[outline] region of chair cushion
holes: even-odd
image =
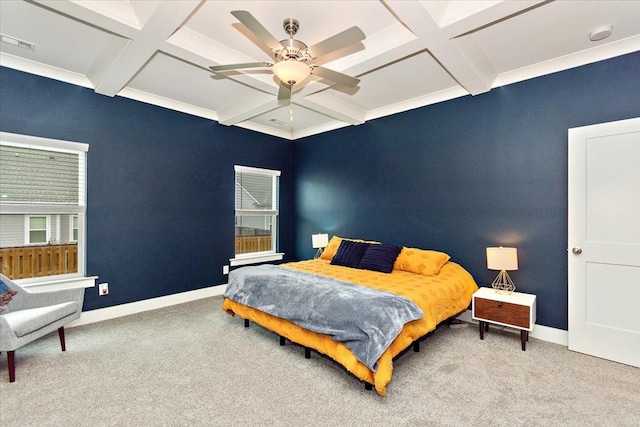
[[[21,337],[42,328],[63,318],[77,311],[78,309],[78,302],[68,302],[60,304],[37,308],[20,310],[2,315],[13,330],[17,337]]]

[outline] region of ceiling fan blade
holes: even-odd
[[[290,104],[291,100],[292,92],[292,86],[285,83],[281,82],[280,87],[278,94],[278,98],[277,96],[278,101],[287,101],[284,103],[278,102],[282,105],[286,105]]]
[[[318,66],[314,66],[311,73],[313,75],[330,80],[336,83],[349,87],[355,87],[360,81],[360,79],[338,72],[322,67]]]
[[[307,51],[311,56],[312,58],[316,58],[346,47],[356,43],[365,39],[365,35],[358,27],[354,26],[322,41],[308,48]]]
[[[276,51],[283,47],[277,39],[258,21],[247,11],[237,10],[230,13],[235,17],[268,46],[271,50]]]
[[[253,63],[244,63],[232,64],[213,66],[208,67],[213,71],[216,72],[229,70],[244,69],[250,68],[271,67],[274,63],[266,62],[255,62]]]

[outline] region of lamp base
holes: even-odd
[[[515,286],[513,282],[508,274],[506,270],[501,270],[497,277],[494,280],[491,285],[495,292],[501,294],[512,294],[515,290]]]
[[[316,259],[320,258],[324,250],[324,248],[318,248],[318,249],[315,255],[314,254],[314,259]]]

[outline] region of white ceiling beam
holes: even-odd
[[[94,89],[97,89],[102,81],[106,79],[110,70],[111,66],[117,59],[131,41],[130,39],[114,36],[109,38],[87,74],[87,78],[91,81]]]
[[[141,30],[121,52],[110,66],[108,72],[95,88],[96,92],[109,96],[114,96],[130,81],[165,42],[184,22],[199,4],[200,0],[183,0],[179,2],[161,2]]]
[[[67,15],[103,30],[117,35],[104,47],[98,61],[94,65],[87,76],[93,84],[96,92],[108,96],[115,96],[140,70],[159,49],[180,27],[199,5],[202,0],[186,0],[167,2],[159,2],[144,25],[121,17],[105,14],[105,10],[98,10],[89,3],[53,0],[35,0],[40,4],[55,11]]]
[[[545,2],[544,0],[529,0],[494,2],[483,5],[482,9],[471,10],[463,16],[443,23],[442,18],[446,13],[446,7],[442,3],[438,4],[422,2],[411,2],[391,0],[386,3],[389,8],[419,39],[424,46],[452,77],[471,94],[475,95],[489,91],[497,77],[497,73],[470,33]]]
[[[474,95],[489,91],[492,83],[486,81],[486,75],[491,72],[484,70],[477,70],[443,32],[430,14],[419,2],[397,1],[391,1],[386,4],[404,25],[417,36],[421,43],[453,78],[470,93]]]

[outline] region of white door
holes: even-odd
[[[622,363],[640,367],[640,118],[577,128],[569,129],[569,154],[568,259],[569,295],[568,339],[569,349]]]

